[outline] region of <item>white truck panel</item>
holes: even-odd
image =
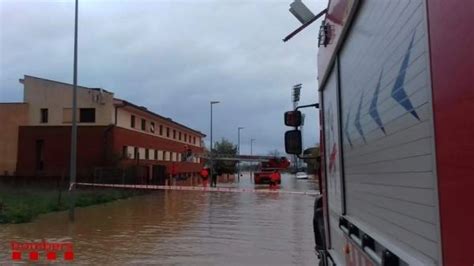
[[[340,119],[339,114],[339,100],[338,87],[337,70],[333,70],[329,76],[323,98],[324,120],[325,125],[324,130],[326,144],[325,147],[325,152],[328,156],[328,160],[325,160],[325,165],[327,181],[328,205],[331,210],[341,216],[344,212],[343,207],[343,193],[342,189],[343,183],[342,177],[341,150],[341,141],[339,122]]]
[[[426,260],[438,263],[440,255],[439,224],[434,156],[431,94],[425,3],[421,0],[367,0],[362,2],[346,40],[339,55],[340,69],[340,80],[342,158],[345,192],[346,214],[363,227],[372,229],[374,240],[386,243],[394,242],[404,253],[415,257],[425,256]],[[323,107],[327,108],[327,92],[331,79],[330,77],[323,90]],[[326,163],[330,155],[327,131],[325,129]],[[325,118],[328,112],[324,109]],[[325,128],[329,124],[325,121]]]

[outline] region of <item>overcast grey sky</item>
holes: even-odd
[[[225,137],[237,143],[237,126],[246,127],[241,133],[241,153],[250,153],[250,138],[255,138],[254,153],[265,154],[274,149],[284,151],[283,133],[287,129],[283,124],[283,112],[291,108],[291,88],[293,84],[303,83],[301,104],[317,103],[317,73],[316,66],[318,21],[285,44],[280,40],[301,24],[288,11],[291,0],[194,0],[142,1],[82,0],[79,4],[79,60],[78,79],[80,85],[103,88],[115,93],[116,97],[125,99],[152,110],[205,133],[209,134],[209,100],[217,100],[222,102],[214,107],[214,136],[215,140]],[[74,1],[36,1],[0,0],[0,102],[22,101],[22,87],[18,80],[25,74],[72,83]],[[316,111],[306,109],[307,119],[304,131],[305,147],[319,142],[318,118]],[[328,4],[323,0],[305,0],[306,5],[316,14]]]

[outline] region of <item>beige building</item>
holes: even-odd
[[[184,144],[199,147],[201,146],[201,134],[196,131],[176,122],[169,118],[164,117],[153,112],[142,106],[138,106],[125,100],[114,98],[114,94],[103,89],[99,88],[90,88],[78,86],[77,95],[77,117],[79,125],[90,126],[100,126],[113,125],[146,134],[155,136],[161,138],[180,142]],[[70,126],[72,119],[72,90],[73,86],[70,84],[26,75],[20,81],[24,86],[24,102],[29,105],[28,118],[28,125],[35,126]]]
[[[72,121],[72,91],[73,86],[70,84],[39,78],[25,75],[24,79],[19,79],[24,86],[24,100],[29,106],[28,124],[32,126],[48,126],[69,125]],[[96,125],[101,126],[113,123],[114,115],[113,117],[114,103],[113,94],[102,89],[96,88],[89,88],[78,86],[77,95],[77,104],[78,102],[77,116],[78,122],[82,125]]]
[[[101,151],[95,150],[96,162],[112,153],[116,157],[120,157],[123,164],[133,165],[138,164],[151,168],[157,165],[169,167],[178,164],[180,171],[187,174],[199,172],[201,161],[198,155],[203,152],[202,139],[205,135],[200,132],[151,111],[146,108],[121,99],[114,98],[114,93],[100,88],[89,88],[78,85],[77,96],[77,118],[78,126],[84,130],[93,131],[97,138],[87,134],[79,134],[78,140],[88,138],[91,142],[100,141],[94,145],[105,145]],[[5,173],[12,174],[17,170],[18,174],[25,173],[36,167],[36,171],[43,171],[43,165],[59,168],[64,172],[68,165],[67,154],[59,155],[61,150],[69,147],[70,137],[66,136],[72,121],[72,99],[73,85],[66,83],[26,75],[19,81],[24,87],[24,103],[0,104],[0,117],[5,123],[0,130],[0,175]],[[87,167],[99,167],[107,162],[97,163],[90,161]],[[56,137],[61,137],[63,143],[59,145],[59,138],[55,142],[55,132],[60,132]],[[90,154],[95,147],[88,147],[84,155]],[[104,133],[98,138],[100,129]]]

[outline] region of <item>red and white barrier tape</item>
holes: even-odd
[[[240,193],[244,192],[259,193],[267,193],[288,194],[311,195],[319,195],[319,192],[313,191],[288,191],[276,189],[264,189],[242,188],[214,187],[188,186],[174,186],[152,185],[118,184],[110,184],[88,183],[76,183],[76,185],[89,186],[101,187],[124,188],[142,189],[159,190],[171,190],[194,191],[217,192],[229,192]]]

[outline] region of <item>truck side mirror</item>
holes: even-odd
[[[302,115],[300,111],[286,111],[284,115],[285,124],[286,126],[297,127],[301,126],[302,122]]]
[[[292,130],[285,132],[285,150],[287,154],[301,155],[302,151],[302,142],[301,131],[297,130]]]

